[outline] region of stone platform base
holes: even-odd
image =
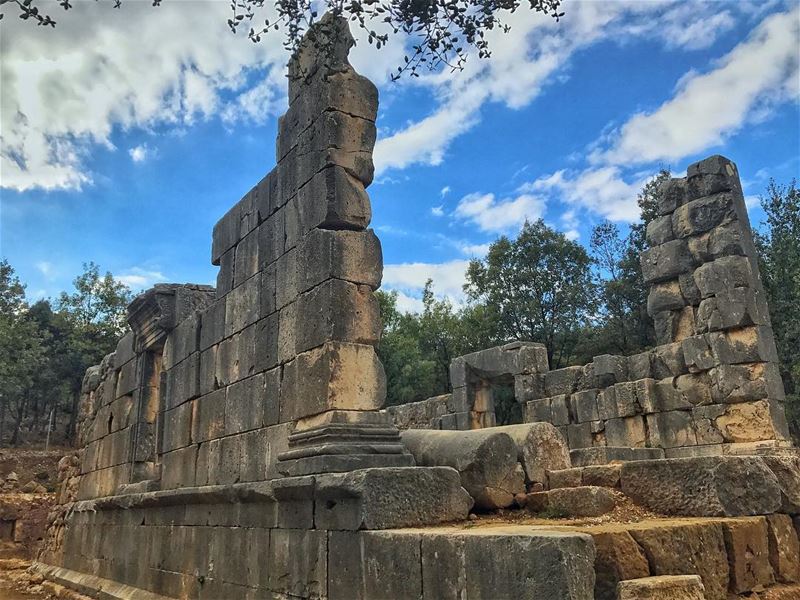
[[[105,600],[170,600],[169,597],[100,577],[42,563],[36,562],[32,564],[32,569],[46,579],[89,597]]]

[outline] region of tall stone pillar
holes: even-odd
[[[698,390],[689,397],[698,399],[693,412],[698,444],[755,443],[765,448],[790,444],[783,403],[784,391],[777,364],[778,357],[752,235],[737,168],[732,161],[717,155],[688,166],[687,177],[671,179],[663,185],[658,216],[647,227],[647,239],[651,247],[641,257],[642,273],[649,286],[648,311],[655,321],[657,339],[663,354],[679,356],[688,373],[679,378],[685,391]]]
[[[281,389],[281,422],[294,421],[287,450],[278,455],[278,470],[287,476],[348,471],[365,467],[412,466],[413,460],[400,441],[398,430],[380,410],[385,400],[385,375],[375,350],[381,331],[378,303],[373,291],[379,287],[382,274],[382,256],[379,240],[368,227],[371,217],[370,201],[365,189],[373,179],[372,152],[376,138],[377,90],[370,81],[356,73],[346,58],[354,42],[345,20],[328,14],[312,28],[289,64],[289,109],[279,122],[276,175],[269,189],[267,211],[277,216],[275,227],[264,228],[263,235],[275,239],[275,246],[294,247],[265,271],[262,288],[262,307],[266,288],[274,289],[276,309],[266,331],[276,330],[278,361],[284,365]],[[259,245],[262,249],[271,242],[262,240]]]

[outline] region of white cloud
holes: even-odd
[[[86,156],[97,143],[113,149],[110,136],[118,129],[148,129],[165,124],[177,127],[212,117],[223,111],[228,115],[276,114],[275,96],[282,97],[285,82],[275,83],[282,73],[287,56],[281,46],[281,34],[268,36],[262,44],[253,44],[244,36],[233,36],[227,28],[228,2],[168,2],[155,9],[149,2],[125,2],[118,12],[93,2],[77,2],[71,10],[59,15],[57,28],[38,28],[26,23],[4,24],[2,43],[2,99],[0,161],[3,187],[19,190],[79,188],[93,180]],[[266,84],[248,85],[247,73],[258,73],[257,81],[268,81],[273,93],[263,89]],[[132,159],[145,154],[132,152]]]
[[[167,281],[167,278],[159,271],[145,269],[138,267],[133,267],[116,276],[115,274],[115,279],[120,282],[135,290],[139,290],[151,287],[153,284]]]
[[[440,217],[444,215],[444,209],[443,205],[438,205],[440,206],[435,206],[430,208],[432,215],[439,217]]]
[[[380,174],[389,169],[402,169],[414,164],[440,165],[452,141],[480,122],[480,108],[488,102],[500,102],[511,108],[521,108],[535,99],[546,85],[565,78],[569,60],[579,51],[606,39],[621,43],[640,37],[650,39],[657,38],[669,47],[696,48],[709,45],[734,23],[729,11],[720,11],[715,3],[692,2],[687,8],[686,3],[661,0],[642,2],[620,0],[615,2],[575,2],[566,7],[567,14],[558,24],[546,16],[522,8],[508,17],[510,32],[504,33],[498,29],[486,35],[493,54],[488,61],[471,56],[464,71],[452,75],[448,72],[422,77],[416,84],[430,87],[438,102],[437,109],[422,119],[408,124],[388,136],[378,140],[375,151],[376,172]],[[700,24],[702,34],[693,28]]]
[[[491,244],[486,242],[485,244],[464,244],[460,246],[460,249],[465,255],[478,258],[483,258],[488,252],[490,248]]]
[[[639,211],[636,201],[637,194],[648,178],[644,178],[630,182],[625,181],[620,169],[614,165],[609,167],[589,168],[581,172],[574,173],[562,170],[523,185],[520,189],[543,194],[553,194],[560,198],[563,202],[588,209],[611,220],[632,222],[638,219]]]
[[[53,266],[51,262],[45,261],[40,261],[35,264],[36,269],[46,278],[50,278],[53,274]]]
[[[405,313],[421,313],[424,309],[424,305],[422,299],[417,297],[414,297],[398,291],[397,293],[396,306],[399,311]]]
[[[451,190],[450,186],[445,186],[441,189],[440,194],[440,195],[443,199]]]
[[[721,144],[751,120],[764,118],[772,106],[781,102],[800,99],[800,77],[798,51],[800,44],[800,8],[796,8],[767,17],[748,38],[719,60],[714,69],[702,74],[691,72],[682,78],[674,96],[653,112],[636,114],[622,126],[608,149],[596,151],[592,160],[614,164],[647,163],[662,160],[677,160]]]
[[[463,197],[459,202],[453,214],[456,218],[474,223],[483,231],[490,232],[502,232],[519,227],[527,220],[536,220],[544,214],[545,202],[541,197],[526,193],[521,194],[514,198],[507,198],[496,200],[495,195],[490,193],[486,194],[474,193]]]
[[[445,297],[457,304],[463,303],[464,298],[463,287],[465,280],[465,273],[469,263],[469,260],[452,260],[444,263],[428,263],[418,262],[412,263],[390,264],[384,266],[383,277],[383,285],[388,289],[397,291],[411,297],[420,295],[428,279],[433,281],[434,290],[437,296]]]
[[[590,166],[575,170],[561,170],[521,186],[519,191],[554,195],[565,203],[584,208],[611,220],[632,222],[638,220],[639,214],[636,198],[643,185],[656,171],[655,167],[630,174],[625,171],[631,165],[651,165],[657,161],[680,160],[720,144],[747,123],[757,119],[767,118],[769,110],[775,103],[800,99],[800,76],[797,49],[800,44],[800,7],[767,17],[748,38],[715,63],[714,68],[704,74],[689,72],[679,82],[674,96],[651,113],[639,113],[630,118],[619,130],[601,135],[589,157]],[[574,223],[566,223],[568,237],[578,233]]]
[[[145,144],[141,144],[129,149],[129,154],[134,163],[139,163],[144,161],[152,155],[152,150]]]

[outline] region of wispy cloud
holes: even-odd
[[[525,192],[513,198],[496,199],[495,195],[491,193],[484,194],[478,193],[473,193],[465,196],[460,200],[453,214],[458,219],[472,222],[485,232],[505,232],[520,226],[527,220],[536,220],[544,214],[545,202],[542,198]]]
[[[798,48],[800,44],[800,9],[796,4],[794,9],[767,17],[747,39],[718,61],[714,68],[705,73],[689,72],[679,82],[675,95],[654,111],[634,114],[613,136],[610,148],[595,151],[593,162],[617,164],[677,160],[721,144],[753,119],[765,118],[776,104],[800,99],[800,77]]]
[[[40,261],[35,264],[36,269],[47,279],[52,278],[54,270],[52,263],[48,261]]]
[[[137,267],[133,267],[124,271],[116,276],[115,274],[115,279],[134,290],[141,290],[150,287],[155,284],[168,281],[167,277],[159,271]]]
[[[138,163],[144,162],[147,159],[152,156],[153,151],[149,148],[147,144],[141,144],[136,146],[129,149],[129,154],[133,162]]]
[[[391,169],[402,169],[414,164],[439,165],[453,141],[480,122],[482,106],[492,102],[502,103],[511,108],[522,108],[535,99],[546,86],[564,79],[569,62],[576,53],[602,41],[610,40],[621,43],[638,38],[657,39],[670,48],[695,49],[709,46],[736,22],[730,10],[720,11],[716,3],[659,1],[655,2],[575,2],[567,8],[568,15],[558,24],[548,17],[522,9],[507,17],[511,32],[493,31],[486,35],[492,49],[492,59],[484,61],[471,57],[465,70],[454,75],[445,73],[421,78],[419,85],[430,87],[439,104],[431,114],[408,124],[378,141],[375,152],[376,169],[379,174]]]
[[[800,75],[797,49],[800,45],[800,7],[794,6],[790,10],[767,17],[754,30],[748,38],[718,60],[704,73],[690,71],[681,78],[672,97],[654,111],[634,114],[621,127],[603,134],[593,143],[587,165],[582,168],[557,171],[523,185],[520,190],[549,195],[612,220],[632,222],[640,218],[636,198],[643,185],[664,163],[677,162],[720,145],[751,121],[767,118],[780,103],[800,101]]]
[[[453,260],[441,263],[433,263],[417,262],[385,265],[383,275],[383,285],[388,289],[397,291],[411,298],[419,298],[428,279],[432,280],[436,293],[441,297],[445,297],[457,304],[463,303],[464,299],[463,286],[465,282],[465,273],[469,263],[469,260]]]
[[[444,214],[444,206],[442,205],[438,205],[440,206],[435,206],[430,209],[432,215],[439,217],[443,216]]]

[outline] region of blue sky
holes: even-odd
[[[494,55],[489,61],[469,60],[465,72],[435,74],[393,84],[387,76],[403,56],[402,39],[379,52],[362,42],[352,53],[353,66],[377,82],[381,95],[375,181],[370,188],[374,226],[384,245],[384,287],[399,290],[404,308],[417,308],[424,280],[432,276],[438,292],[459,302],[465,264],[501,234],[514,235],[526,218],[540,218],[584,244],[593,225],[607,217],[623,226],[636,219],[635,197],[643,182],[663,165],[681,175],[690,162],[718,152],[738,162],[755,223],[762,217],[756,201],[771,176],[784,183],[800,173],[800,4],[793,2],[582,2],[566,0],[561,24],[523,9],[509,18],[511,34],[492,37]],[[57,295],[80,271],[82,262],[93,260],[138,290],[164,281],[213,283],[217,269],[210,264],[211,231],[216,220],[274,165],[276,120],[286,107],[284,68],[287,57],[278,36],[256,45],[226,30],[228,2],[166,2],[159,8],[128,0],[119,12],[94,2],[78,2],[52,32],[4,19],[2,41],[2,152],[0,158],[0,254],[9,260],[27,284],[29,298]]]

